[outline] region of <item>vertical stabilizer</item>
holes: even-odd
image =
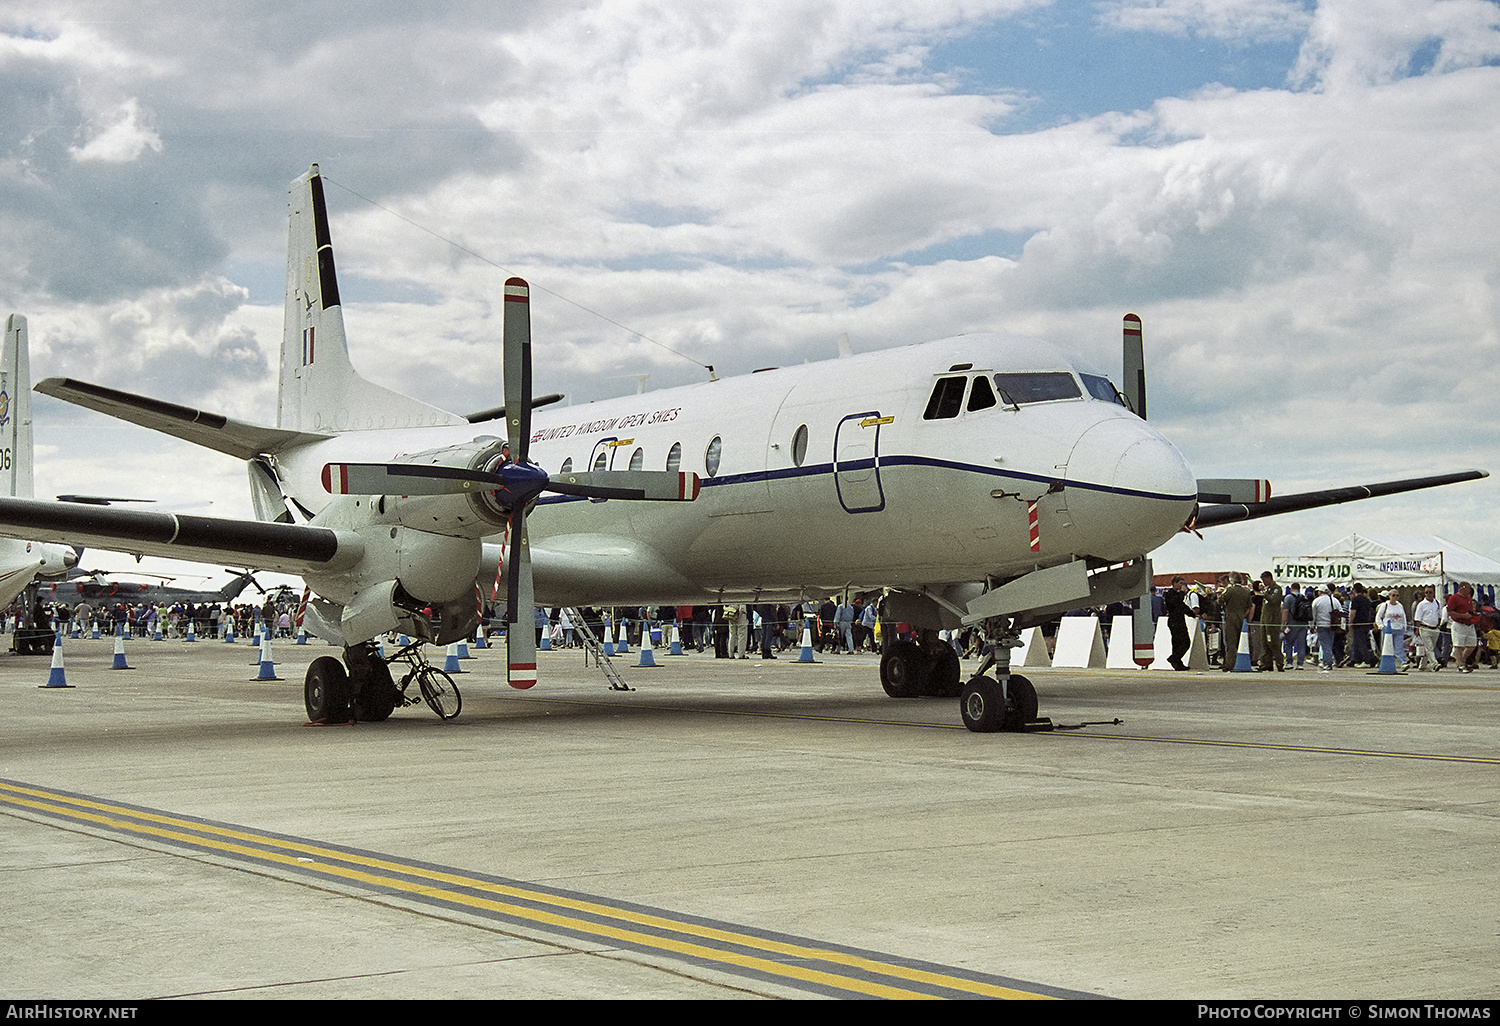
[[[467,423],[466,419],[368,382],[357,374],[349,360],[322,179],[316,164],[289,189],[289,238],[284,333],[281,356],[277,425],[285,429],[327,433],[359,430]]]
[[[33,450],[27,322],[24,316],[12,314],[7,318],[3,351],[0,357],[0,476],[6,496],[33,498]]]

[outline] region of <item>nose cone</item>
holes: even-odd
[[[73,569],[78,563],[79,559],[79,555],[74,549],[69,549],[65,551],[63,558],[63,564],[65,569]]]
[[[1197,494],[1196,478],[1179,451],[1148,424],[1126,414],[1103,420],[1087,429],[1075,444],[1066,470],[1067,506],[1079,534],[1074,551],[1109,559],[1128,559],[1145,554],[1172,537],[1192,513]]]

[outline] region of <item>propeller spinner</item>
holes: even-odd
[[[482,469],[399,463],[340,463],[324,465],[322,476],[325,489],[333,494],[399,495],[404,496],[488,493],[488,498],[506,513],[507,541],[505,560],[507,608],[508,681],[514,688],[530,688],[536,681],[536,640],[534,630],[534,592],[526,517],[542,491],[598,499],[692,501],[698,497],[702,482],[697,474],[665,471],[600,471],[562,474],[555,478],[529,460],[532,405],[532,368],[528,285],[525,280],[515,276],[505,282],[503,345],[504,393],[509,457]]]

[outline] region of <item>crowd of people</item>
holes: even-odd
[[[91,634],[96,626],[101,635],[121,634],[137,637],[185,638],[191,625],[195,636],[216,637],[222,634],[225,622],[229,623],[237,635],[250,635],[257,623],[272,624],[273,637],[292,637],[297,602],[268,596],[262,604],[128,603],[124,602],[91,604],[85,600],[71,607],[62,602],[49,603],[38,600],[31,610],[29,619],[33,625],[62,631],[66,636],[76,628],[80,635]]]
[[[640,607],[614,610],[610,619],[610,632],[623,631],[626,642],[639,648],[646,625],[677,626],[682,647],[704,652],[711,648],[716,658],[750,658],[751,652],[769,660],[792,648],[800,648],[805,625],[809,627],[814,651],[852,654],[861,650],[879,651],[877,602],[839,596],[816,602],[793,604],[767,604]],[[536,625],[538,644],[545,633],[554,648],[582,644],[569,610],[537,608]],[[577,611],[597,639],[605,640],[605,609],[588,608]]]
[[[1433,585],[1377,590],[1364,585],[1278,586],[1269,570],[1249,584],[1243,574],[1233,573],[1218,585],[1190,585],[1179,574],[1167,589],[1155,589],[1153,613],[1167,617],[1173,642],[1170,663],[1177,669],[1187,669],[1182,660],[1189,648],[1188,619],[1196,619],[1203,630],[1210,659],[1226,671],[1232,668],[1239,650],[1242,626],[1249,625],[1251,664],[1260,671],[1300,670],[1313,663],[1321,673],[1348,666],[1379,667],[1388,637],[1397,667],[1436,672],[1451,664],[1461,672],[1471,672],[1481,666],[1500,667],[1500,617],[1494,607],[1477,602],[1473,586],[1465,581],[1442,599]]]

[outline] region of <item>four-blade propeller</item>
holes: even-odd
[[[691,501],[697,498],[702,483],[697,474],[662,471],[597,471],[551,475],[529,460],[532,405],[532,370],[528,282],[517,276],[505,282],[503,346],[504,392],[508,451],[499,463],[482,469],[399,463],[333,463],[323,466],[322,486],[332,494],[395,495],[440,495],[488,492],[493,502],[508,513],[506,562],[507,594],[506,610],[509,682],[513,687],[528,688],[536,682],[536,640],[534,628],[534,594],[527,526],[527,514],[542,491],[596,499]]]

